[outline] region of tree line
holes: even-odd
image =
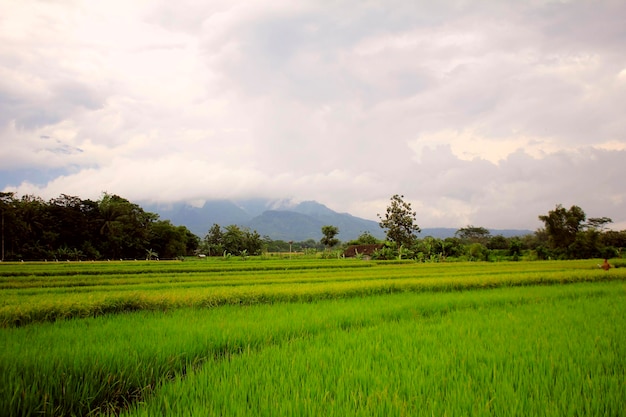
[[[145,211],[139,206],[117,195],[105,193],[96,201],[63,194],[57,198],[45,201],[40,198],[28,195],[18,198],[12,193],[2,192],[0,196],[1,236],[1,246],[2,260],[91,260],[114,259],[173,258],[194,253],[200,243],[200,239],[183,226],[175,226],[168,220],[160,220],[158,215]]]
[[[202,239],[183,226],[176,226],[118,195],[103,193],[99,200],[94,201],[64,194],[48,201],[29,195],[17,198],[14,193],[0,193],[1,245],[2,260],[91,260],[114,259],[168,259],[199,254],[211,256],[244,256],[259,255],[264,252],[313,252],[335,250],[338,254],[351,245],[380,245],[374,257],[381,259],[395,259],[400,258],[430,261],[456,258],[461,260],[520,259],[523,254],[532,259],[610,258],[621,255],[621,250],[626,247],[626,231],[617,232],[606,228],[612,221],[609,217],[589,218],[578,205],[567,209],[560,205],[539,218],[545,225],[530,235],[508,238],[498,235],[492,236],[488,229],[471,225],[458,229],[454,237],[442,239],[427,236],[419,239],[420,230],[416,220],[416,213],[402,195],[393,195],[384,215],[378,214],[380,227],[386,231],[386,239],[378,240],[368,232],[351,241],[341,242],[335,237],[340,229],[328,224],[321,229],[323,237],[318,241],[311,239],[300,242],[273,240],[247,228],[235,225],[221,226],[215,223]]]
[[[14,193],[2,192],[0,196],[1,240],[1,260],[13,261],[26,260],[59,260],[66,261],[120,259],[170,259],[201,254],[212,256],[243,256],[258,255],[266,251],[278,252],[316,250],[323,249],[324,245],[311,239],[304,242],[293,242],[275,241],[247,228],[236,225],[221,226],[214,224],[202,239],[183,226],[175,226],[168,220],[161,220],[158,215],[144,210],[139,206],[118,195],[105,193],[96,201],[63,194],[49,201],[30,195],[19,198]]]
[[[426,259],[453,257],[471,260],[489,260],[491,256],[507,257],[518,260],[523,251],[530,252],[534,259],[567,259],[610,258],[620,256],[622,249],[626,247],[626,231],[615,231],[605,229],[612,221],[609,217],[588,218],[582,208],[575,205],[568,209],[559,204],[545,215],[539,215],[538,219],[544,223],[544,227],[539,229],[535,233],[520,237],[506,238],[499,235],[493,237],[486,228],[469,225],[456,231],[454,238],[438,239],[431,237],[418,239],[419,227],[416,222],[416,213],[411,208],[410,203],[404,201],[402,195],[393,195],[384,215],[378,214],[380,227],[386,230],[386,244],[379,254],[382,258],[395,257]]]

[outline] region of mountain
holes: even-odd
[[[379,226],[377,222],[356,217],[346,213],[338,213],[317,202],[307,201],[288,209],[278,210],[269,210],[247,222],[245,226],[257,231],[260,235],[266,235],[273,239],[301,241],[311,239],[318,240],[322,238],[321,228],[325,225],[336,226],[339,231],[337,238],[342,241],[355,239],[366,231],[378,238],[384,238],[384,232]]]
[[[231,201],[225,200],[206,201],[202,207],[196,207],[183,202],[170,204],[142,204],[142,207],[147,211],[159,214],[160,218],[169,220],[175,225],[184,225],[192,232],[200,237],[204,237],[213,224],[218,224],[224,226],[235,224],[240,225],[252,219],[248,211]]]
[[[346,213],[338,213],[321,204],[314,201],[306,201],[298,204],[294,204],[288,200],[276,200],[251,199],[238,201],[221,200],[207,201],[199,208],[185,203],[161,204],[150,203],[141,205],[145,210],[159,214],[161,219],[167,219],[176,225],[183,225],[199,237],[204,237],[211,226],[217,224],[224,226],[234,224],[255,230],[263,236],[268,236],[272,239],[300,241],[311,239],[318,240],[322,238],[321,227],[325,225],[332,225],[338,227],[339,231],[338,238],[343,241],[354,239],[366,231],[379,238],[384,238],[384,233],[377,222],[356,217]]]
[[[141,205],[145,210],[159,214],[161,219],[167,219],[176,225],[183,225],[199,237],[203,238],[214,223],[223,226],[234,224],[255,230],[262,236],[267,236],[274,240],[295,241],[304,241],[310,239],[318,241],[322,238],[321,228],[325,225],[332,225],[340,229],[337,238],[344,242],[355,239],[366,231],[382,240],[385,236],[384,230],[380,228],[378,222],[353,216],[347,213],[338,213],[315,201],[305,201],[295,205],[289,200],[250,199],[237,201],[223,200],[206,201],[202,207],[197,207],[184,203],[177,203],[164,205],[156,204],[147,204]],[[451,228],[423,228],[418,237],[431,236],[437,238],[453,237],[457,229]],[[494,236],[500,234],[506,237],[517,236],[532,233],[528,230],[500,230],[495,229],[489,231]]]
[[[300,213],[292,211],[288,211],[268,210],[246,223],[247,227],[258,232],[261,236],[269,236],[272,240],[297,241],[304,241],[310,239],[317,241],[321,239],[321,227],[326,224],[310,216]]]

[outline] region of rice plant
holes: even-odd
[[[467,294],[476,304],[470,309],[440,310],[428,317],[420,315],[379,322],[347,330],[338,328],[256,349],[246,349],[236,356],[207,362],[202,368],[164,385],[143,403],[134,404],[124,416],[131,417],[159,415],[170,416],[222,415],[235,416],[413,416],[452,415],[491,416],[572,416],[623,415],[626,408],[626,350],[625,295],[623,284],[615,293],[592,297],[537,299],[526,304],[511,305],[486,302],[480,294]]]
[[[3,277],[0,281],[0,327],[22,326],[31,323],[86,317],[141,310],[168,310],[187,307],[214,307],[222,305],[246,305],[283,302],[308,302],[316,300],[404,292],[440,292],[501,287],[505,286],[546,285],[591,281],[626,280],[626,269],[617,269],[607,272],[581,262],[539,262],[482,264],[468,263],[425,265],[412,262],[374,264],[360,261],[283,261],[266,261],[272,265],[257,269],[219,269],[206,262],[207,270],[188,268],[172,269],[174,264],[167,264],[162,271],[138,269],[103,269],[115,273],[83,274],[77,269],[72,269],[77,275],[46,275],[45,270],[30,276],[15,275]],[[85,271],[95,272],[90,265]]]
[[[589,393],[597,407],[612,411],[620,404],[616,397],[623,393],[623,385],[607,386],[624,375],[622,364],[626,285],[620,281],[565,285],[512,287],[467,291],[404,293],[296,303],[279,303],[248,306],[231,305],[210,309],[180,309],[169,311],[145,311],[0,329],[0,408],[6,416],[39,415],[55,416],[117,413],[124,410],[141,415],[191,415],[203,409],[202,415],[316,415],[330,413],[349,415],[412,415],[417,400],[410,395],[417,387],[460,403],[449,409],[440,404],[418,403],[437,414],[449,410],[479,410],[461,398],[465,384],[485,385],[489,374],[471,373],[471,380],[454,374],[453,370],[470,361],[494,368],[499,376],[510,357],[504,348],[506,340],[517,340],[519,346],[534,347],[528,354],[517,353],[521,359],[533,357],[540,370],[554,363],[564,377],[571,373],[570,384],[574,384],[583,369],[590,372]],[[564,357],[548,350],[560,336],[574,349],[583,343],[584,361],[571,371]],[[392,374],[432,357],[431,365],[412,375]],[[479,339],[488,355],[475,347],[476,357],[467,357],[470,341]],[[423,381],[426,375],[438,375],[449,382],[441,386]],[[408,348],[412,346],[430,347],[422,357]],[[492,400],[493,411],[504,408],[502,400]],[[519,410],[539,408],[539,398]],[[527,371],[518,367],[505,372],[515,374]],[[274,386],[273,377],[284,380],[284,385]],[[607,393],[600,395],[594,390],[597,384]],[[286,401],[289,392],[301,400]],[[265,391],[252,387],[260,384],[268,385]],[[232,392],[221,400],[218,392]],[[557,401],[551,393],[547,405]],[[443,359],[449,367],[437,368]],[[478,393],[484,396],[484,386]]]

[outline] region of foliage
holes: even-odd
[[[522,253],[522,242],[521,240],[517,238],[513,238],[510,242],[509,249],[509,255],[514,256],[516,261],[517,260],[518,260]]]
[[[147,248],[157,248],[163,257],[170,258],[189,254],[197,247],[198,239],[183,226],[175,226],[167,221],[159,221],[157,214],[146,212],[137,205],[119,196],[106,193],[97,201],[86,200],[64,194],[47,202],[34,196],[26,195],[19,199],[12,193],[3,193],[0,197],[0,204],[3,219],[2,236],[3,260],[70,260],[119,259],[123,258],[138,259],[144,258]]]
[[[381,242],[369,232],[367,231],[361,234],[357,239],[349,241],[345,244],[348,246],[353,245],[366,245],[377,244]]]
[[[173,226],[169,220],[159,220],[152,223],[150,234],[150,243],[155,251],[159,253],[161,258],[166,259],[173,259],[182,255],[191,255],[199,247],[199,239],[184,226]]]
[[[254,231],[234,225],[223,227],[214,223],[202,241],[185,227],[173,225],[169,220],[160,220],[156,214],[146,212],[139,206],[117,195],[104,193],[97,202],[63,194],[48,201],[28,194],[19,198],[14,193],[0,192],[1,247],[2,261],[29,260],[72,261],[134,259],[143,259],[149,249],[158,253],[161,259],[172,259],[201,253],[219,257],[225,252],[235,255],[255,256],[265,251],[315,254],[326,247],[335,247],[340,242],[335,237],[339,230],[334,226],[323,226],[330,235],[324,237],[322,242],[311,239],[301,242],[275,241]],[[469,225],[458,230],[453,238],[440,239],[428,236],[420,240],[416,235],[420,229],[415,223],[415,213],[401,195],[394,195],[384,217],[379,214],[380,226],[387,229],[388,246],[375,255],[379,259],[409,258],[423,261],[543,259],[567,259],[621,256],[626,245],[626,231],[607,230],[606,226],[613,221],[609,217],[586,218],[584,211],[576,205],[567,210],[560,205],[547,214],[539,217],[546,225],[532,234],[514,238],[491,236],[486,228]],[[348,245],[381,243],[367,231],[354,240],[350,241]],[[477,243],[483,245],[486,249],[472,245]]]
[[[204,246],[207,251],[209,256],[218,256],[227,253],[238,256],[243,255],[247,256],[252,255],[260,255],[264,247],[265,241],[257,231],[253,231],[247,228],[236,225],[229,225],[222,229],[219,225],[215,224],[209,230],[204,241]]]
[[[399,247],[402,246],[406,248],[412,247],[416,239],[416,234],[420,232],[420,228],[416,223],[416,212],[412,211],[411,204],[403,200],[404,196],[396,194],[391,197],[390,205],[387,208],[384,217],[379,214],[377,215],[381,220],[379,224],[381,228],[386,229],[386,236],[388,240],[394,243]]]
[[[602,231],[606,226],[608,224],[613,222],[611,218],[606,217],[603,217],[599,218],[589,218],[585,226],[587,228]]]
[[[324,245],[313,239],[309,239],[304,241],[294,242],[293,241],[289,242],[282,240],[273,240],[266,236],[263,238],[264,242],[264,249],[269,252],[292,252],[311,253],[315,253],[319,250],[324,250]]]
[[[563,253],[565,253],[570,245],[576,240],[576,236],[581,229],[586,216],[583,210],[579,207],[574,205],[569,210],[564,208],[559,203],[555,209],[550,211],[547,215],[541,215],[537,217],[545,224],[545,229],[548,235],[548,242],[551,248]]]
[[[626,230],[622,231],[614,231],[610,230],[602,233],[602,244],[605,246],[617,248],[626,248]]]
[[[510,242],[504,236],[500,235],[496,235],[489,238],[487,243],[486,244],[487,248],[490,249],[508,249],[510,245]]]
[[[598,257],[609,258],[619,254],[619,248],[626,247],[626,232],[604,231],[606,224],[613,222],[609,217],[589,218],[585,224],[586,214],[579,206],[573,206],[568,210],[559,205],[547,215],[538,216],[545,223],[545,229],[537,232],[538,237],[543,232],[547,237],[547,249],[538,244],[536,249],[541,258],[553,257],[558,259],[563,258],[581,258],[579,259]]]
[[[479,243],[473,243],[469,245],[467,253],[470,261],[483,261],[487,260],[489,252],[487,248],[483,245]]]
[[[462,242],[467,243],[477,243],[486,244],[491,236],[489,230],[483,227],[478,227],[469,225],[465,227],[458,229],[455,233],[455,237],[458,237]]]
[[[339,233],[339,229],[335,226],[330,225],[322,226],[321,231],[323,235],[322,239],[319,242],[329,248],[336,246],[340,242],[335,236]]]
[[[382,248],[375,250],[372,256],[372,259],[377,260],[390,260],[395,259],[396,255],[397,257],[397,252],[394,248],[389,245],[384,245]]]

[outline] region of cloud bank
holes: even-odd
[[[538,217],[560,204],[581,206],[590,217],[611,216],[618,231],[626,227],[626,121],[622,112],[626,105],[626,3],[618,1],[538,1],[466,2],[395,1],[380,2],[246,1],[111,2],[62,1],[0,1],[0,189],[51,198],[62,193],[97,199],[106,190],[136,201],[170,202],[259,197],[319,201],[336,210],[375,220],[396,192],[413,204],[420,227],[476,225],[497,228],[540,228]]]

